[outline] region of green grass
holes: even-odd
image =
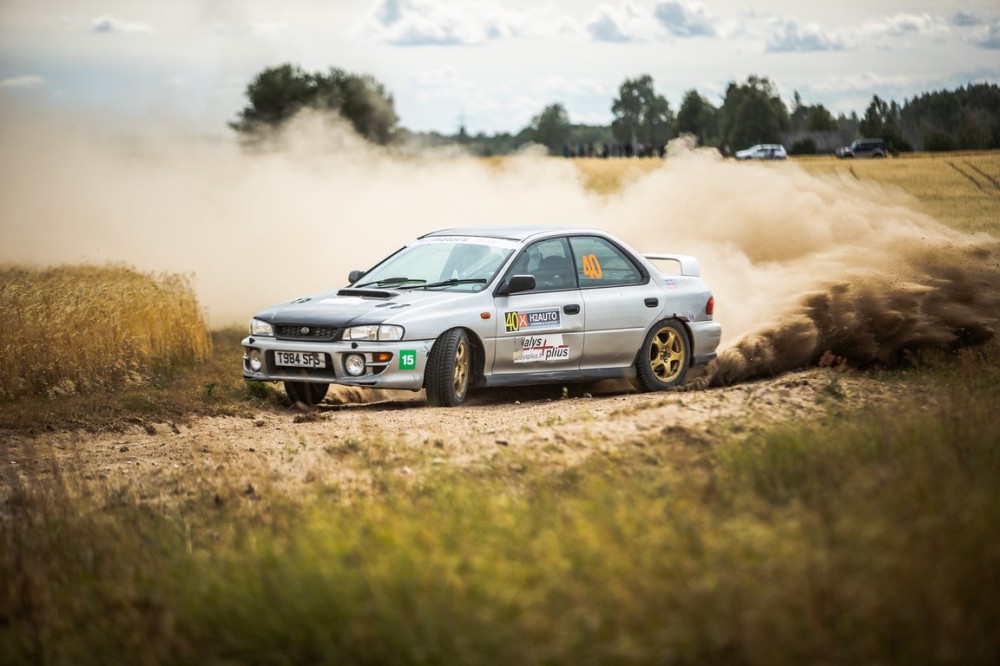
[[[266,487],[219,486],[171,506],[148,506],[133,490],[69,479],[17,489],[8,503],[0,530],[0,580],[16,582],[0,587],[0,663],[547,663],[995,663],[1000,656],[1000,454],[997,447],[1000,351],[995,344],[909,372],[887,372],[879,381],[905,383],[917,397],[901,405],[846,414],[831,411],[825,420],[706,443],[680,441],[660,432],[621,452],[568,470],[442,471],[413,484],[386,474],[365,495],[342,499],[333,488],[290,499]],[[350,450],[365,450],[374,442],[351,441]]]

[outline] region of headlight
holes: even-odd
[[[250,323],[250,334],[252,335],[274,337],[273,328],[271,324],[262,320],[254,318]]]
[[[343,339],[348,340],[366,340],[370,341],[379,340],[398,340],[402,339],[404,330],[402,327],[393,325],[366,325],[351,327],[345,330],[343,335]]]
[[[404,331],[403,327],[392,325],[383,325],[379,327],[378,336],[380,340],[390,340],[394,341],[402,339]]]

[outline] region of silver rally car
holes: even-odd
[[[494,227],[445,230],[427,234],[411,242],[369,270],[351,272],[348,287],[295,299],[260,311],[250,322],[250,335],[243,340],[243,378],[253,381],[282,381],[291,400],[311,405],[322,401],[331,383],[348,386],[425,391],[433,406],[460,406],[471,387],[511,386],[627,378],[640,390],[655,391],[680,385],[690,367],[714,360],[722,329],[713,319],[714,300],[693,256],[670,254],[639,254],[617,238],[600,230],[547,227]]]

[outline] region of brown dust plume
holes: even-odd
[[[642,252],[683,252],[699,257],[703,276],[713,289],[725,338],[710,379],[720,385],[818,363],[826,352],[855,364],[894,360],[917,347],[979,343],[995,334],[1000,306],[1000,248],[995,237],[959,233],[920,213],[916,201],[902,192],[860,182],[812,176],[793,164],[742,164],[679,144],[662,166],[624,185],[616,194],[605,197],[586,189],[575,163],[528,152],[497,165],[450,153],[392,153],[370,146],[323,118],[304,117],[265,148],[247,152],[230,139],[193,138],[174,128],[145,127],[123,131],[86,118],[21,112],[6,108],[0,126],[0,262],[40,264],[125,262],[143,270],[189,273],[212,326],[242,323],[265,305],[345,284],[349,270],[368,267],[412,237],[439,228],[504,224],[553,224],[601,228],[616,233]]]

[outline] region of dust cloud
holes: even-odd
[[[724,328],[723,349],[711,375],[713,383],[729,383],[819,362],[826,351],[855,363],[892,359],[914,346],[976,343],[994,334],[1000,309],[1000,250],[996,238],[958,233],[917,212],[917,204],[903,193],[853,181],[813,177],[793,164],[740,164],[678,144],[664,164],[607,198],[587,190],[574,163],[529,153],[495,164],[452,153],[390,153],[363,143],[350,132],[321,117],[304,117],[266,146],[248,152],[229,139],[193,138],[177,128],[121,129],[75,115],[28,114],[4,108],[0,121],[0,262],[36,264],[125,262],[142,270],[189,273],[212,327],[245,323],[254,312],[273,303],[344,284],[351,268],[365,269],[413,237],[440,228],[502,224],[549,224],[596,227],[618,234],[641,251],[695,254],[716,297],[716,316]]]

